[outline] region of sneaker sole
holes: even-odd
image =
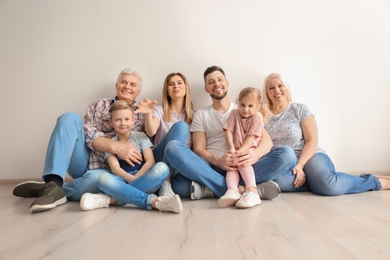
[[[241,209],[250,208],[261,204],[261,200],[260,202],[255,203],[251,205],[247,204],[248,205],[237,205],[236,203],[236,208]]]
[[[240,199],[228,198],[221,201],[219,198],[218,202],[219,206],[223,208],[230,207],[234,206],[237,202]]]
[[[183,211],[183,206],[180,198],[179,195],[175,195],[175,198],[178,205],[178,212],[175,211],[175,213],[179,214],[180,213]]]
[[[191,184],[191,198],[192,200],[196,200],[196,199],[194,195],[195,190],[194,183],[193,181]]]
[[[27,182],[23,182],[15,186],[13,190],[13,195],[17,197],[29,198],[32,197],[38,197],[39,191],[40,190],[45,186],[45,182],[31,181],[25,181]],[[33,190],[37,190],[37,194],[32,194],[31,191]]]
[[[280,196],[281,195],[281,191],[279,186],[276,182],[272,181],[267,181],[260,184],[264,187],[262,190],[267,190],[264,194],[258,190],[259,195],[261,199],[270,200],[271,200]]]
[[[54,208],[57,206],[64,204],[67,202],[67,198],[65,197],[64,197],[60,199],[51,204],[43,205],[34,205],[30,207],[30,212],[32,213],[44,211]]]

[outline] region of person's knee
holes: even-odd
[[[154,174],[160,178],[167,178],[169,174],[170,171],[168,166],[163,162],[159,162],[155,163],[152,170],[153,170],[153,174]]]
[[[291,147],[283,146],[284,147],[280,147],[281,151],[281,152],[283,155],[284,159],[294,163],[295,165],[297,161],[297,156],[296,156],[294,151]]]
[[[111,173],[106,172],[99,175],[101,176],[98,176],[97,181],[97,186],[100,188],[107,185],[112,182],[112,177],[113,177]]]
[[[165,157],[175,156],[177,150],[180,146],[181,145],[179,141],[175,140],[172,140],[167,143],[164,151]]]
[[[172,127],[172,128],[177,129],[181,131],[184,131],[189,132],[189,126],[186,122],[182,121],[179,121],[175,123]]]
[[[82,124],[82,119],[79,114],[72,112],[66,112],[59,117],[57,121],[57,124],[61,124],[66,125],[70,123]]]

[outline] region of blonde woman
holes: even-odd
[[[375,176],[371,174],[363,174],[359,176],[352,175],[341,172],[336,172],[332,161],[322,148],[318,144],[318,134],[316,121],[314,116],[310,111],[307,105],[291,101],[291,92],[286,81],[283,78],[281,74],[273,73],[266,77],[264,82],[263,93],[264,102],[268,105],[271,113],[268,122],[265,126],[273,142],[275,147],[282,146],[290,146],[294,151],[297,159],[297,163],[290,173],[281,176],[274,180],[281,188],[282,192],[303,191],[309,190],[318,195],[332,196],[355,193],[359,193],[367,191],[390,189],[390,180],[382,176]]]
[[[191,147],[191,137],[189,134],[189,125],[192,123],[193,113],[189,84],[185,76],[179,72],[167,74],[164,82],[162,94],[162,105],[158,105],[156,100],[143,99],[137,106],[137,113],[143,113],[145,116],[145,130],[148,136],[153,138],[154,147],[153,150],[156,162],[164,161],[164,151],[166,146],[170,141],[175,140],[185,144],[189,147]],[[171,195],[175,193],[171,190],[170,177],[162,186],[159,191],[160,196],[167,194]]]

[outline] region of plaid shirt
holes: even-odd
[[[110,105],[117,100],[116,96],[115,98],[110,98],[100,99],[95,102],[91,103],[88,108],[87,112],[84,118],[84,128],[86,147],[90,149],[89,169],[106,168],[106,164],[104,162],[104,152],[99,152],[94,150],[92,146],[92,142],[96,139],[100,137],[105,137],[109,139],[116,135],[114,128],[111,126],[109,121],[110,117],[109,111]],[[132,129],[134,131],[145,132],[144,125],[144,114],[140,113],[136,113],[134,125]],[[135,100],[132,105],[134,109]]]

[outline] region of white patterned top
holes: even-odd
[[[294,151],[297,157],[299,158],[301,154],[303,147],[305,143],[303,134],[301,126],[301,122],[309,116],[312,115],[307,105],[293,102],[290,102],[287,108],[281,113],[277,115],[271,115],[271,116],[268,122],[265,126],[265,128],[269,134],[274,144],[274,147],[287,146],[291,147]],[[319,145],[317,148],[317,152],[325,152]]]

